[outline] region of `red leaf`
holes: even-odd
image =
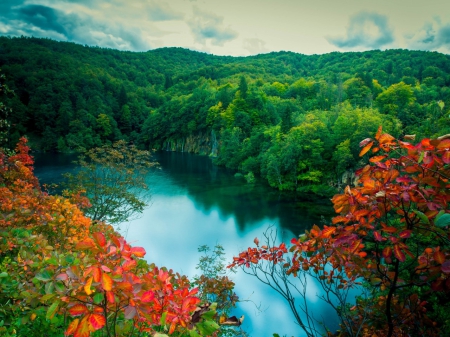
[[[99,233],[101,232],[92,233],[95,240],[100,247],[105,247],[106,245],[106,239],[104,235],[105,234]]]
[[[394,254],[397,259],[401,262],[404,262],[406,258],[405,255],[399,246],[400,245],[395,244],[394,247]]]
[[[412,231],[410,230],[406,230],[402,231],[399,235],[400,237],[406,239],[404,238],[409,238],[411,235]]]
[[[450,261],[446,261],[442,264],[441,268],[443,272],[447,274],[450,273]]]
[[[155,296],[154,297],[154,292],[152,291],[147,291],[142,295],[141,300],[144,304],[145,303],[152,301]]]
[[[373,141],[371,142],[364,146],[364,147],[359,154],[360,157],[367,153],[373,145]]]
[[[443,155],[442,156],[442,160],[443,160],[445,164],[450,164],[450,151],[445,151]]]
[[[108,274],[104,273],[102,273],[102,277],[101,280],[102,286],[105,291],[111,291],[112,289],[113,280],[112,279]]]
[[[131,251],[132,255],[139,257],[144,257],[146,253],[145,249],[142,247],[133,247],[132,249],[131,247]]]
[[[257,237],[255,237],[254,242],[256,246],[259,246],[259,241]]]
[[[89,317],[89,322],[94,331],[101,329],[106,324],[106,320],[104,316],[100,314],[91,314]]]
[[[383,241],[383,237],[381,235],[378,231],[374,231],[374,233],[373,234],[376,241]]]
[[[68,309],[70,315],[74,316],[78,316],[89,313],[89,309],[83,304],[75,304],[74,306]]]
[[[68,327],[64,334],[65,336],[69,336],[73,334],[76,330],[78,326],[79,322],[79,319],[77,318],[71,322]]]

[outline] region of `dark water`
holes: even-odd
[[[232,256],[252,245],[255,237],[262,238],[262,234],[269,226],[278,231],[278,236],[282,241],[288,242],[313,224],[320,222],[320,215],[331,211],[331,204],[328,200],[321,203],[308,203],[298,200],[292,195],[274,190],[262,183],[249,184],[243,179],[234,177],[235,172],[213,165],[210,158],[189,154],[166,152],[159,152],[154,156],[161,166],[149,173],[148,182],[152,192],[152,202],[140,218],[122,225],[120,229],[130,243],[137,246],[143,246],[147,252],[147,260],[160,266],[164,266],[192,277],[198,273],[196,267],[200,255],[197,251],[198,246],[220,244],[225,248],[227,262],[232,261]],[[293,321],[293,316],[279,295],[253,278],[240,272],[229,275],[236,282],[236,291],[241,300],[245,300],[234,313],[237,316],[246,315],[243,327],[251,336],[259,337],[270,336],[275,332],[283,336],[302,336],[301,330]],[[61,173],[76,168],[71,162],[74,156],[38,155],[36,159],[36,173],[42,183],[59,182]],[[316,296],[317,290],[313,283],[308,291],[308,297],[315,311],[319,311],[323,317],[329,315]]]

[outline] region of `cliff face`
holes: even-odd
[[[218,142],[215,131],[211,131],[210,133],[201,133],[194,135],[190,135],[184,138],[172,140],[168,140],[163,143],[162,150],[169,151],[183,152],[194,153],[202,155],[208,155],[215,158],[218,154]]]

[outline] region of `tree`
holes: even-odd
[[[91,149],[79,158],[78,163],[80,170],[75,174],[67,174],[67,187],[71,192],[84,191],[90,200],[92,207],[85,209],[86,214],[90,216],[93,220],[104,221],[114,224],[118,224],[137,216],[141,213],[150,200],[150,194],[145,181],[149,168],[155,165],[151,160],[151,154],[147,151],[138,150],[134,145],[127,145],[125,141],[118,141],[111,145]]]
[[[276,246],[269,236],[261,247],[255,238],[256,248],[249,248],[235,257],[230,267],[240,266],[255,277],[264,277],[263,281],[273,287],[285,297],[299,324],[310,337],[318,332],[314,314],[306,305],[306,284],[309,276],[315,278],[323,289],[322,298],[335,309],[341,323],[341,336],[438,336],[448,318],[437,308],[438,296],[448,301],[450,290],[450,241],[449,237],[450,213],[448,209],[450,169],[450,136],[444,136],[433,140],[424,139],[415,145],[399,140],[383,132],[380,127],[374,139],[368,138],[360,143],[362,156],[371,151],[373,155],[366,166],[356,172],[359,183],[353,188],[347,187],[343,194],[335,195],[332,199],[337,216],[332,219],[332,225],[316,226],[299,237],[292,239],[289,251],[284,243]],[[356,288],[364,295],[350,303],[348,290]],[[294,302],[294,290],[303,298],[303,306],[297,307]],[[302,310],[306,315],[306,319],[299,314]]]
[[[83,214],[79,207],[85,205],[88,200],[78,194],[72,194],[67,198],[42,192],[33,171],[33,161],[29,154],[26,138],[22,138],[16,148],[16,154],[9,155],[0,150],[0,249],[0,335],[8,337],[19,336],[62,336],[87,337],[91,336],[124,337],[136,337],[146,335],[165,337],[169,334],[173,336],[212,336],[220,327],[214,320],[216,304],[201,303],[197,288],[193,288],[187,277],[148,263],[143,259],[146,253],[142,247],[133,247],[109,225],[102,222],[93,222]]]

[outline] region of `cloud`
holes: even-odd
[[[151,20],[156,21],[158,21],[179,20],[183,18],[183,14],[172,9],[167,3],[163,2],[160,3],[153,1],[149,3],[149,16]]]
[[[257,38],[248,38],[244,40],[243,44],[243,48],[249,51],[253,55],[267,52],[268,50],[269,49],[265,48],[266,43],[262,40]]]
[[[223,17],[218,16],[212,13],[204,12],[200,10],[196,7],[193,8],[194,16],[191,20],[188,21],[189,28],[190,27],[195,39],[198,43],[205,44],[206,40],[210,40],[213,45],[219,46],[223,46],[224,43],[232,40],[238,37],[238,33],[233,30],[229,27],[225,27],[223,23]]]
[[[64,15],[56,10],[50,7],[39,5],[28,5],[18,9],[16,19],[26,22],[45,31],[54,31],[62,35],[67,36],[67,32],[63,25],[60,22],[60,17]]]
[[[340,48],[352,48],[357,47],[378,49],[394,41],[392,30],[389,26],[387,17],[377,13],[363,11],[356,14],[351,17],[347,29],[346,37],[327,37],[328,42]]]
[[[434,50],[442,48],[446,48],[450,50],[450,24],[443,25],[439,17],[436,17],[433,22],[429,22],[425,23],[423,27],[418,31],[412,34],[405,36],[407,42],[408,48],[412,49],[427,50]]]
[[[48,4],[26,4],[23,0],[15,1],[8,0],[0,4],[0,35],[47,37],[53,39],[124,50],[145,51],[150,49],[150,44],[144,33],[153,37],[164,35],[161,31],[151,25],[143,12],[141,21],[137,20],[131,24],[129,16],[133,14],[120,9],[123,3],[110,3],[110,8],[102,7],[102,3],[92,3],[82,0],[61,1],[57,2],[51,0],[44,3]],[[147,23],[145,28],[141,26],[143,22]]]

